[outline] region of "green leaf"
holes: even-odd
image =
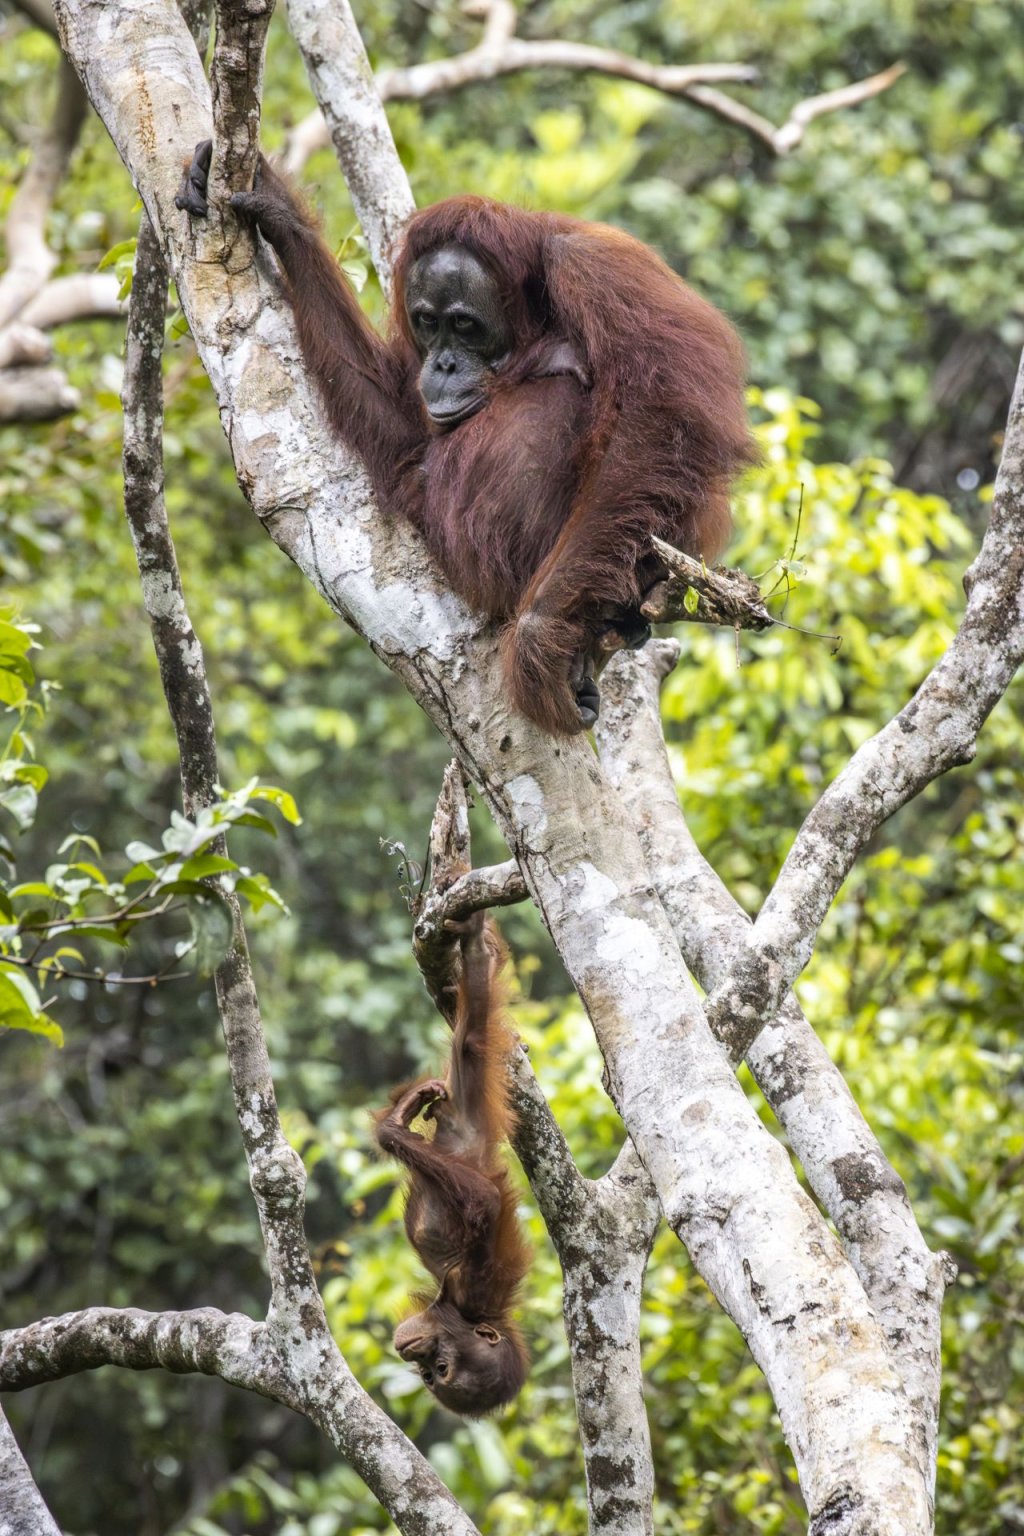
[[[179,879],[198,881],[214,875],[236,870],[240,867],[232,859],[216,854],[205,853],[193,855],[183,863],[179,872]]]
[[[84,957],[79,950],[71,946],[60,946],[54,953],[54,959],[72,958],[79,964],[85,964]]]
[[[17,782],[29,784],[37,792],[44,787],[49,777],[48,770],[40,764],[32,763],[20,763],[15,767],[13,777]]]
[[[41,1011],[37,1014],[18,1020],[13,1020],[2,1016],[2,1007],[0,1007],[0,1026],[22,1030],[24,1032],[41,1036],[49,1040],[59,1048],[64,1046],[64,1036],[62,1028],[52,1017]]]
[[[250,798],[254,800],[265,800],[275,805],[286,822],[294,825],[300,825],[302,819],[299,813],[293,795],[275,786],[259,785],[252,790]]]
[[[27,690],[23,681],[13,671],[6,668],[0,668],[0,704],[9,707],[19,707],[24,703],[27,697]]]
[[[64,839],[57,850],[58,856],[64,854],[81,843],[91,850],[97,858],[101,857],[101,848],[96,839],[86,834],[74,833]]]
[[[22,1030],[44,1036],[59,1046],[63,1045],[63,1034],[58,1024],[42,1011],[39,997],[31,982],[24,973],[9,966],[0,966],[0,1026]]]
[[[105,888],[110,884],[103,871],[97,866],[89,862],[76,862],[69,867],[86,873],[98,885]]]
[[[684,607],[686,611],[692,615],[697,613],[700,597],[699,592],[692,586],[688,586],[684,595]]]
[[[271,836],[276,838],[277,830],[274,824],[267,818],[255,812],[247,812],[235,818],[235,824],[241,826],[252,826],[257,827]]]
[[[123,258],[130,257],[134,258],[137,242],[134,237],[116,244],[107,251],[98,264],[97,270],[102,271],[114,266]]]
[[[38,802],[36,791],[29,784],[17,784],[0,792],[0,806],[9,812],[21,832],[30,828],[34,820]]]
[[[235,883],[235,893],[248,902],[254,913],[258,913],[263,907],[269,904],[273,905],[286,914],[290,910],[279,894],[271,885],[266,875],[259,873],[242,875]]]
[[[123,878],[123,884],[127,885],[144,881],[153,881],[156,877],[156,872],[150,863],[143,861],[133,865]]]
[[[0,621],[0,659],[13,656],[23,658],[32,646],[31,635],[22,628],[7,621]]]

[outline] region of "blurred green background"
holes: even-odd
[[[765,83],[735,93],[780,122],[794,101],[905,59],[906,78],[867,106],[816,122],[793,158],[776,161],[737,130],[642,88],[592,77],[529,74],[389,114],[420,202],[468,189],[620,223],[651,243],[733,317],[746,338],[766,464],[742,487],[730,559],[759,574],[789,554],[803,503],[790,621],[843,635],[842,651],[784,632],[743,642],[690,627],[666,699],[667,729],[697,841],[749,910],[755,912],[812,800],[854,747],[903,704],[949,639],[962,608],[961,577],[979,537],[1024,325],[1023,33],[1013,0],[722,0],[711,7],[689,0],[524,5],[523,36],[568,36],[667,61],[739,60],[760,66]],[[417,1439],[486,1533],[566,1536],[586,1529],[556,1263],[529,1206],[537,1256],[526,1315],[536,1364],[519,1405],[500,1420],[465,1426],[429,1406],[389,1347],[390,1327],[417,1269],[401,1237],[394,1173],[371,1155],[366,1111],[398,1077],[434,1061],[443,1041],[410,959],[408,918],[381,837],[421,854],[446,754],[438,736],[362,643],[345,632],[254,523],[235,484],[212,398],[187,336],[174,336],[166,355],[168,499],[191,612],[207,651],[226,784],[257,776],[294,792],[305,820],[271,840],[251,829],[234,835],[234,855],[267,872],[291,908],[251,921],[256,971],[286,1126],[311,1168],[309,1224],[333,1326],[359,1378]],[[947,1299],[938,1530],[963,1536],[1024,1532],[1024,1049],[1024,838],[1019,686],[986,726],[974,766],[948,777],[887,825],[845,885],[799,992],[909,1190],[928,1240],[953,1252],[962,1277]],[[48,1005],[67,1035],[63,1050],[17,1031],[0,1037],[0,1325],[96,1303],[262,1310],[266,1286],[209,984],[198,979],[131,991],[67,982]],[[84,399],[80,412],[51,426],[0,428],[0,560],[4,605],[41,626],[35,662],[48,702],[31,744],[50,775],[31,829],[3,819],[22,881],[40,878],[71,831],[96,838],[110,871],[124,873],[126,842],[158,836],[178,798],[176,764],[122,509],[119,475],[121,325],[66,327],[57,350]],[[50,1506],[73,1536],[343,1536],[388,1528],[374,1502],[307,1423],[216,1381],[102,1371],[5,1401]],[[661,1533],[798,1533],[806,1524],[765,1382],[673,1239],[659,1239],[649,1273],[644,1332]],[[588,1030],[538,922],[521,909],[504,919],[524,997],[516,1017],[582,1169],[600,1173],[622,1138]],[[137,227],[134,191],[94,118],[48,226],[64,272],[88,270]],[[54,91],[55,45],[0,9],[0,217],[5,211]],[[374,63],[409,63],[471,46],[479,32],[450,1],[358,5]],[[281,18],[271,29],[264,134],[272,148],[313,103]],[[304,173],[338,247],[355,232],[338,171],[326,151]],[[181,931],[147,928],[130,957],[137,972],[164,965]],[[494,834],[478,816],[477,860],[502,856]]]

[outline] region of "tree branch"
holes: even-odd
[[[408,525],[376,516],[364,475],[330,435],[302,367],[291,320],[262,261],[231,269],[207,259],[205,237],[191,232],[172,206],[180,174],[180,148],[209,135],[209,106],[199,61],[171,0],[108,0],[101,11],[84,0],[58,0],[62,36],[166,243],[189,325],[212,381],[242,487],[273,538],[404,682],[446,735],[497,819],[587,1008],[608,1068],[609,1088],[675,1231],[744,1333],[773,1390],[813,1520],[824,1526],[842,1509],[845,1533],[924,1532],[930,1519],[925,1469],[903,1392],[863,1289],[817,1211],[799,1188],[786,1154],[762,1126],[705,1024],[675,938],[622,807],[583,740],[556,744],[506,709],[495,634],[453,597]],[[101,16],[104,36],[117,27],[118,49],[100,46]],[[175,125],[173,135],[153,135],[153,122]]]
[[[563,1306],[587,1481],[591,1536],[652,1536],[654,1470],[644,1398],[639,1332],[643,1278],[661,1213],[654,1188],[632,1149],[598,1182],[583,1179],[525,1053],[517,1051],[511,1063],[517,1118],[514,1145],[563,1268]],[[423,905],[438,914],[478,871],[464,872],[470,856],[468,809],[461,767],[454,760],[446,771],[431,828],[431,881]],[[447,932],[439,915],[426,933],[418,930],[413,949],[429,990],[444,999],[438,1006],[450,1022],[460,954],[458,937]]]
[[[265,42],[275,0],[215,0],[216,31],[210,72],[215,151],[210,177],[211,204],[221,205],[232,192],[251,188],[259,151],[259,135]]]
[[[1010,410],[989,525],[977,558],[963,580],[968,599],[964,618],[950,646],[908,704],[858,751],[810,812],[727,980],[719,985],[707,1004],[707,1018],[735,1058],[744,1055],[811,957],[817,932],[861,849],[887,819],[942,773],[973,760],[978,733],[1024,659],[1024,361],[1022,357]]]
[[[0,423],[15,422],[48,421],[64,416],[77,409],[80,403],[80,392],[69,383],[65,374],[59,368],[26,366],[0,370]]]
[[[273,1356],[266,1326],[240,1314],[226,1314],[212,1308],[152,1313],[137,1309],[96,1307],[41,1320],[0,1334],[0,1383],[4,1390],[18,1391],[110,1364],[133,1370],[163,1368],[178,1374],[197,1372],[215,1376],[296,1407],[295,1397]]]
[[[328,129],[373,261],[386,296],[390,296],[391,254],[415,206],[407,175],[397,155],[381,96],[348,0],[287,0],[289,25],[305,61],[310,82],[324,118],[324,143]]]
[[[644,618],[653,623],[688,621],[759,631],[770,627],[777,621],[766,607],[757,583],[742,570],[724,567],[708,568],[703,563],[655,537],[651,541],[657,553],[669,568],[669,577],[650,592],[641,609]]]
[[[833,1062],[791,993],[776,1018],[751,1046],[746,1061],[760,1089],[781,1124],[815,1194],[835,1224],[884,1329],[926,1443],[929,1465],[934,1478],[938,1425],[941,1305],[948,1273],[945,1255],[931,1253],[919,1230],[902,1181],[891,1166]],[[664,741],[660,710],[660,685],[678,661],[680,646],[666,639],[620,657],[604,676],[602,715],[597,734],[602,764],[632,810],[653,882],[671,918],[685,960],[706,992],[712,990],[727,973],[746,944],[751,922],[694,843],[679,802]]]
[[[691,65],[658,65],[615,50],[562,40],[522,41],[515,36],[518,19],[516,7],[507,0],[484,0],[463,6],[465,13],[485,22],[481,42],[460,55],[403,67],[384,67],[376,73],[376,91],[381,101],[425,100],[508,74],[547,69],[592,73],[634,81],[672,97],[678,97],[746,132],[781,157],[800,144],[810,122],[821,115],[859,104],[889,88],[906,70],[900,62],[877,74],[796,104],[785,123],[779,126],[714,87],[723,82],[756,83],[760,76],[756,67],[739,63],[699,63]],[[338,121],[329,103],[345,99],[313,83],[321,110],[302,120],[290,134],[283,161],[288,174],[297,175],[311,154],[333,140],[344,170],[347,164],[338,141]],[[334,0],[334,10],[339,17],[348,0]],[[305,43],[295,34],[305,54],[311,39],[307,28]]]
[[[100,318],[120,318],[126,313],[127,303],[119,298],[119,280],[110,272],[96,273],[79,273],[53,279],[45,284],[19,311],[19,321],[45,331],[73,321]]]
[[[83,122],[86,108],[86,95],[71,64],[62,57],[59,67],[56,103],[49,131],[40,141],[11,203],[5,227],[7,269],[0,278],[0,329],[10,322],[42,287],[55,265],[56,258],[46,242],[45,227],[51,205],[64,177]]]
[[[0,1409],[0,1511],[3,1517],[3,1536],[61,1536],[60,1530],[46,1506],[26,1464],[5,1416]]]

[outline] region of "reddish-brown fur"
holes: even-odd
[[[422,1310],[398,1327],[394,1342],[405,1358],[418,1362],[425,1380],[442,1403],[457,1412],[473,1415],[489,1412],[517,1395],[525,1376],[528,1353],[510,1312],[530,1259],[517,1219],[518,1198],[500,1150],[515,1124],[508,1100],[508,1056],[515,1042],[504,1021],[506,993],[500,973],[508,954],[494,924],[479,914],[468,922],[462,939],[462,968],[454,1017],[451,1058],[444,1079],[429,1079],[394,1091],[390,1106],[376,1114],[376,1135],[381,1148],[404,1164],[410,1174],[404,1222],[409,1240],[438,1284],[437,1296],[415,1298]],[[410,1129],[411,1122],[420,1113],[436,1123],[432,1141]]]
[[[568,681],[572,659],[593,645],[595,630],[638,605],[658,570],[648,543],[652,533],[711,562],[727,537],[729,479],[755,457],[744,413],[741,346],[726,318],[679,279],[651,249],[621,231],[552,213],[528,212],[478,197],[453,197],[412,217],[395,261],[395,298],[388,341],[375,334],[292,191],[265,168],[255,192],[234,199],[276,249],[288,277],[303,351],[337,432],[363,457],[384,505],[419,526],[456,591],[504,627],[503,652],[512,703],[550,732],[571,734],[582,725]],[[485,408],[443,435],[432,435],[416,389],[420,363],[403,302],[409,271],[421,256],[452,243],[470,250],[496,279],[515,338],[511,359],[494,373]],[[589,376],[589,389],[570,373],[545,376],[544,359],[559,342],[568,342]]]

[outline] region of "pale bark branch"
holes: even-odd
[[[857,752],[810,812],[727,980],[717,987],[707,1006],[708,1019],[736,1058],[744,1054],[810,959],[818,929],[863,846],[892,814],[940,775],[973,759],[977,735],[1024,660],[1024,361],[1022,357],[1010,411],[988,529],[978,555],[963,581],[969,598],[958,633],[911,701]]]
[[[73,274],[51,279],[19,310],[19,321],[45,331],[73,321],[124,317],[128,302],[119,297],[119,280],[110,272]]]
[[[58,68],[57,99],[50,128],[40,141],[12,201],[5,226],[7,267],[0,279],[0,329],[10,322],[45,283],[57,261],[46,240],[45,229],[50,207],[64,177],[84,119],[86,107],[85,93],[73,68],[63,57]]]
[[[80,403],[80,394],[59,368],[26,366],[0,370],[0,423],[46,421],[57,419],[76,410]]]
[[[312,88],[322,112],[358,218],[385,294],[390,295],[391,254],[415,206],[408,178],[396,152],[383,103],[348,0],[287,0],[289,25],[305,61]]]
[[[60,1530],[46,1506],[29,1470],[5,1416],[0,1409],[0,1531],[5,1536],[61,1536]]]
[[[270,1342],[266,1327],[240,1314],[227,1314],[211,1308],[153,1313],[131,1308],[95,1307],[43,1320],[0,1334],[0,1386],[7,1391],[20,1391],[81,1372],[113,1365],[132,1370],[163,1368],[178,1374],[197,1372],[215,1376],[294,1405],[294,1395],[283,1394],[280,1367],[271,1363]]]
[[[47,336],[35,327],[20,320],[13,323],[0,333],[0,370],[27,365],[40,365],[48,362],[52,356],[52,344]]]
[[[563,1274],[563,1305],[587,1484],[591,1536],[652,1536],[654,1469],[644,1398],[639,1324],[644,1274],[661,1213],[652,1183],[630,1147],[601,1180],[584,1180],[525,1054],[519,1051],[511,1062],[517,1117],[514,1145],[559,1258]],[[439,996],[441,1011],[451,1019],[460,957],[458,936],[445,931],[446,904],[480,871],[465,872],[471,856],[467,803],[460,764],[453,760],[446,772],[431,828],[431,882],[421,907],[438,915],[426,933],[418,926],[414,951],[429,990]]]
[[[599,74],[644,84],[665,95],[679,97],[742,130],[781,156],[798,147],[811,121],[825,114],[854,106],[888,89],[906,70],[900,62],[875,75],[803,101],[794,106],[785,123],[778,125],[715,87],[722,83],[756,83],[761,75],[756,67],[739,63],[655,64],[617,50],[557,39],[528,41],[515,37],[518,19],[516,7],[507,0],[489,0],[463,9],[485,22],[480,43],[460,55],[403,67],[384,67],[375,74],[376,92],[381,102],[429,99],[513,73],[551,69]],[[313,85],[321,109],[301,121],[289,137],[284,158],[285,170],[296,175],[310,155],[333,140],[344,168],[346,164],[338,141],[339,123],[329,104],[339,96]]]
[[[686,93],[692,102],[732,125],[742,129],[780,157],[790,152],[800,144],[810,123],[820,116],[857,105],[889,89],[906,71],[905,64],[897,62],[874,75],[797,103],[783,124],[777,125],[727,94],[708,86],[696,85]]]
[[[752,1075],[781,1124],[819,1202],[832,1219],[882,1324],[893,1359],[898,1362],[934,1478],[941,1366],[940,1310],[948,1274],[946,1256],[930,1252],[918,1227],[902,1180],[891,1166],[834,1063],[790,993],[775,1019],[751,1046],[746,1056]],[[710,992],[728,972],[746,943],[751,921],[699,850],[688,828],[672,776],[661,724],[659,687],[679,659],[679,643],[665,639],[620,657],[604,675],[602,716],[597,733],[602,764],[632,810],[653,882],[670,916],[686,962],[705,990]]]
[[[62,56],[57,69],[56,100],[50,126],[40,138],[10,206],[5,224],[6,268],[0,276],[0,370],[0,423],[50,421],[76,410],[81,397],[60,368],[39,365],[49,359],[50,349],[37,335],[49,323],[29,310],[44,290],[57,259],[46,240],[46,225],[52,203],[64,178],[84,120],[87,104],[85,92],[72,65]],[[37,5],[21,7],[36,24],[54,32],[53,14],[44,0]]]
[[[801,1193],[785,1151],[763,1128],[706,1025],[671,929],[620,801],[601,774],[585,741],[555,744],[506,708],[495,635],[451,594],[408,525],[376,516],[364,475],[330,435],[302,366],[289,313],[263,260],[230,271],[207,259],[208,241],[173,210],[182,149],[209,135],[210,106],[197,55],[170,0],[108,0],[100,12],[85,0],[58,0],[62,36],[164,239],[190,327],[214,388],[241,484],[271,536],[403,680],[447,737],[498,821],[587,1008],[607,1065],[611,1093],[674,1229],[743,1333],[770,1383],[814,1522],[835,1536],[923,1533],[930,1520],[927,1478],[904,1393],[862,1287],[812,1203]],[[99,17],[105,30],[117,27],[118,49],[100,46]],[[153,122],[174,127],[153,137]]]

